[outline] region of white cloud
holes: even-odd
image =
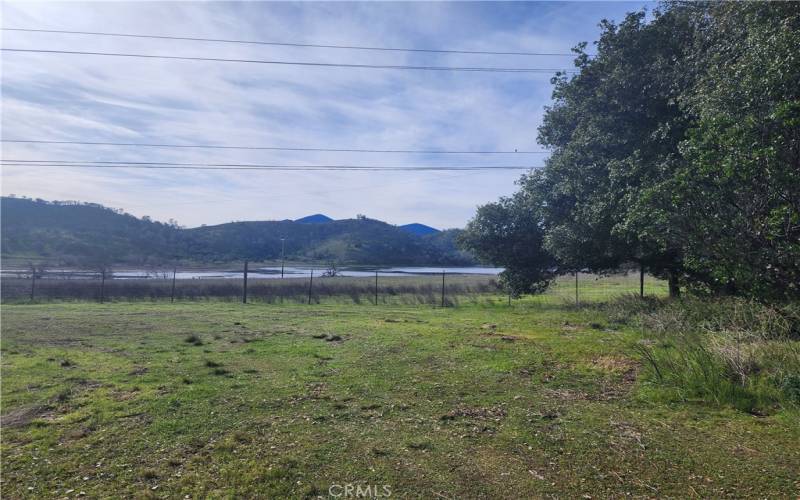
[[[389,149],[538,149],[534,138],[551,91],[547,75],[450,73],[212,63],[3,52],[2,134],[4,138]],[[578,42],[596,37],[599,18],[616,17],[640,4],[296,3],[192,3],[188,2],[104,3],[8,3],[4,3],[3,26],[376,46],[448,47],[487,50],[566,51]],[[162,220],[174,218],[187,225],[212,224],[233,220],[294,218],[317,211],[344,218],[360,213],[395,223],[418,221],[441,227],[461,226],[472,216],[475,206],[512,192],[519,172],[221,172],[64,169],[4,166],[1,191],[49,199],[74,199],[98,202]],[[193,56],[367,63],[563,67],[570,59],[373,52],[4,32],[1,39],[4,47],[189,55]],[[424,164],[541,164],[541,157],[494,155],[483,157],[256,151],[59,146],[4,143],[2,158],[39,159],[297,164],[415,165]]]

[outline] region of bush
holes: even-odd
[[[634,347],[644,361],[646,375],[653,384],[662,389],[659,394],[669,399],[696,400],[729,406],[752,413],[767,413],[778,408],[800,404],[800,315],[796,304],[773,306],[735,298],[713,299],[686,298],[672,301],[644,300],[626,297],[608,306],[612,318],[633,322],[642,331],[643,337]]]

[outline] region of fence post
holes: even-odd
[[[443,270],[442,273],[442,280],[441,301],[441,307],[444,308],[445,306],[445,270]]]
[[[32,303],[35,299],[35,288],[36,276],[36,272],[35,268],[32,267],[32,278],[30,296],[30,300]]]
[[[174,303],[175,289],[176,281],[176,277],[177,267],[174,267],[171,288],[171,303]]]
[[[308,293],[308,303],[310,306],[312,297],[313,277],[313,269],[311,269],[310,279]]]
[[[104,269],[102,270],[101,271],[101,283],[100,300],[100,304],[104,303],[104,288],[106,273],[105,269]]]
[[[378,272],[376,269],[375,274],[375,288],[374,292],[375,300],[375,304],[377,307],[378,303]]]
[[[248,269],[248,261],[244,261],[243,280],[243,286],[242,299],[242,303],[247,303],[247,291]]]
[[[576,306],[579,305],[578,284],[578,272],[576,269],[575,274],[575,300]]]
[[[640,287],[640,297],[643,298],[644,296],[644,269],[643,264],[640,263],[639,283]]]

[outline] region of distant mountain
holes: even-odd
[[[302,223],[327,223],[335,220],[323,214],[314,214],[308,216],[297,219],[293,222]]]
[[[298,220],[237,222],[187,229],[134,216],[96,204],[37,200],[3,197],[0,207],[2,231],[2,258],[7,266],[12,259],[23,263],[29,260],[44,260],[50,265],[93,266],[102,264],[160,265],[177,260],[186,262],[223,263],[247,259],[253,261],[279,260],[281,256],[281,239],[285,238],[285,252],[288,260],[345,265],[468,265],[476,263],[473,257],[457,248],[454,238],[461,230],[451,230],[419,235],[381,221],[360,217],[356,219],[333,220],[320,214],[311,216],[324,223],[301,222],[310,217]]]
[[[415,235],[421,236],[425,235],[434,234],[440,232],[439,230],[429,226],[423,224],[417,223],[408,224],[399,226],[399,228],[405,231]]]

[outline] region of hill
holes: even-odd
[[[293,222],[302,223],[324,223],[331,222],[335,220],[323,214],[314,214],[308,216],[297,219]]]
[[[420,236],[438,233],[439,230],[429,226],[423,224],[417,223],[408,224],[399,226],[399,228],[407,232]]]
[[[365,218],[333,220],[316,213],[328,220],[324,223],[308,223],[308,217],[295,221],[259,221],[237,222],[188,229],[134,216],[96,204],[71,202],[59,202],[3,197],[2,202],[2,254],[4,260],[45,260],[52,264],[91,266],[103,264],[156,265],[177,260],[208,263],[220,263],[246,259],[257,261],[281,259],[281,239],[285,238],[285,253],[287,260],[356,265],[470,265],[475,259],[455,247],[455,230],[419,235],[378,220]]]

